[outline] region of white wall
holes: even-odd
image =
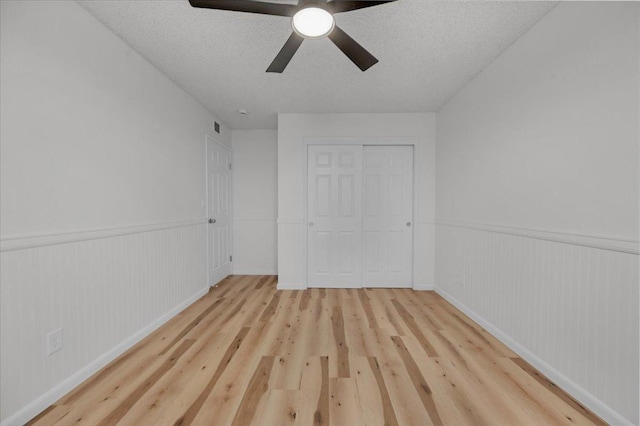
[[[414,288],[428,288],[433,286],[434,278],[433,252],[434,240],[433,228],[435,183],[435,114],[425,113],[407,114],[279,114],[278,125],[278,265],[279,285],[283,287],[306,287],[307,276],[306,271],[307,258],[306,237],[306,151],[305,138],[326,138],[333,139],[350,138],[384,140],[385,138],[391,142],[393,138],[405,138],[415,143],[417,215],[414,219],[415,235]]]
[[[233,156],[233,194],[234,204],[233,227],[233,264],[234,274],[245,274],[254,275],[277,274],[277,247],[276,243],[277,231],[276,227],[277,209],[277,130],[232,130]]]
[[[617,425],[626,421],[638,424],[638,242],[639,170],[638,166],[639,116],[639,5],[635,3],[569,3],[557,6],[453,98],[437,113],[436,284],[440,291],[518,349],[527,358],[607,420]]]
[[[200,201],[205,197],[205,133],[212,132],[213,116],[74,2],[2,2],[1,6],[0,63],[1,237],[0,316],[1,361],[0,418],[3,424],[20,424],[206,290],[205,212]],[[47,357],[46,333],[59,327],[64,327],[64,350]],[[221,139],[230,144],[230,130],[224,126]]]
[[[469,221],[625,238],[638,238],[638,156],[638,70],[637,3],[603,5],[594,1],[588,4],[562,4],[548,15],[438,112],[438,215],[450,220]]]

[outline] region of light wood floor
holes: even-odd
[[[475,323],[433,292],[416,292],[404,289],[275,291],[276,276],[232,276],[209,293],[31,421],[38,425],[290,425],[496,425],[605,424]]]

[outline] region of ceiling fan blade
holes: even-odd
[[[282,73],[291,60],[298,49],[304,40],[305,39],[293,31],[289,38],[286,42],[276,57],[270,65],[267,70],[267,72]]]
[[[354,10],[376,6],[396,1],[397,0],[333,0],[328,3],[327,6],[330,12],[335,13],[345,12],[349,11]]]
[[[192,7],[201,8],[234,11],[262,14],[280,16],[285,16],[292,17],[296,10],[297,5],[264,2],[260,1],[242,0],[188,0]]]
[[[365,71],[378,62],[378,60],[345,32],[336,25],[334,29],[328,36],[335,45],[357,66],[363,71]]]

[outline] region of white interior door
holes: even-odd
[[[364,204],[363,227],[363,286],[368,287],[412,287],[413,232],[413,146],[364,146]]]
[[[362,145],[309,145],[308,153],[308,286],[313,287],[324,287],[345,288],[362,286],[361,242],[362,232]]]
[[[208,266],[209,270],[208,277],[210,285],[214,285],[231,274],[231,152],[229,148],[207,138],[207,209],[209,221],[208,228]]]

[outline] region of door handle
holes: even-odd
[[[213,219],[211,218],[207,221],[211,224],[212,224],[216,223],[216,219]]]
[[[407,227],[411,227],[412,223],[411,225],[411,222],[407,222],[406,225]]]
[[[308,226],[309,224],[309,227],[313,227],[314,225],[314,223],[313,222],[309,222]]]

